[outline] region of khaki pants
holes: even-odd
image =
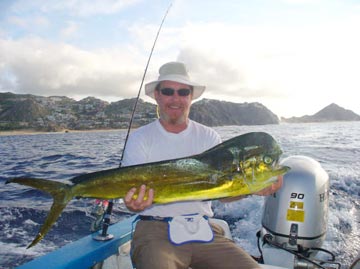
[[[223,236],[224,233],[221,227],[215,224],[211,224],[214,234],[214,240],[209,243],[188,243],[177,246],[168,241],[168,226],[167,222],[159,221],[139,221],[136,226],[132,243],[132,259],[137,269],[187,269],[190,267],[193,269],[219,269],[234,268],[238,269],[242,268],[246,269],[259,268],[261,267],[245,252],[232,241]]]

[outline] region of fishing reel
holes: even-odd
[[[330,252],[321,248],[325,239],[328,216],[329,199],[329,179],[328,175],[318,162],[311,158],[303,156],[292,156],[283,160],[280,164],[291,168],[289,172],[284,175],[282,188],[277,192],[266,198],[262,221],[262,227],[258,235],[258,247],[261,254],[261,258],[264,264],[296,269],[325,268],[340,268],[340,264],[335,261],[335,256]],[[331,257],[326,261],[316,258],[319,252],[324,252]]]
[[[90,231],[93,232],[100,230],[102,227],[103,222],[106,210],[107,210],[109,203],[109,201],[105,200],[96,199],[92,208],[91,211],[90,215],[93,220],[92,220],[90,228]]]

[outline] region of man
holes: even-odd
[[[160,205],[152,205],[153,199],[156,194],[152,189],[147,190],[145,185],[130,189],[124,200],[128,209],[134,212],[139,212],[141,220],[137,223],[132,242],[132,258],[137,269],[192,268],[259,268],[258,264],[247,254],[232,241],[224,237],[222,228],[214,224],[208,224],[207,217],[213,216],[210,201],[201,201],[183,202]],[[212,129],[188,119],[191,103],[204,92],[205,86],[192,82],[184,64],[179,62],[171,62],[163,65],[159,70],[159,79],[145,85],[145,93],[157,101],[160,116],[158,120],[142,127],[131,133],[125,151],[123,161],[124,166],[184,157],[200,153],[220,143],[220,136]],[[265,195],[275,192],[281,185],[281,181],[258,194]],[[236,199],[232,198],[223,201],[231,201]]]

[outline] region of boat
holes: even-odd
[[[328,213],[329,177],[319,163],[311,158],[304,156],[291,156],[284,159],[280,164],[288,166],[292,169],[284,177],[283,187],[276,193],[266,198],[262,220],[262,229],[257,233],[258,241],[258,247],[261,254],[257,259],[261,268],[270,269],[282,269],[291,268],[295,269],[308,268],[344,268],[331,252],[321,248],[326,235],[326,228]],[[110,225],[103,240],[99,240],[99,232],[95,232],[50,253],[17,267],[19,269],[49,268],[56,269],[84,268],[101,269],[129,269],[133,268],[130,257],[130,242],[137,217],[136,215],[127,218],[115,224]],[[231,238],[231,232],[226,222],[218,219],[210,219],[211,222],[215,222],[223,228],[227,237]],[[360,269],[360,255],[358,255],[349,268],[354,269]],[[325,260],[317,258],[319,251],[329,255],[329,259]]]

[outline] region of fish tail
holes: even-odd
[[[51,207],[50,211],[44,223],[41,227],[39,232],[35,238],[32,242],[27,248],[29,248],[35,245],[44,237],[51,227],[56,221],[68,203],[72,198],[71,186],[67,184],[60,182],[48,180],[33,178],[15,178],[7,181],[6,184],[11,183],[17,183],[22,185],[29,186],[50,194],[53,198],[53,203]]]

